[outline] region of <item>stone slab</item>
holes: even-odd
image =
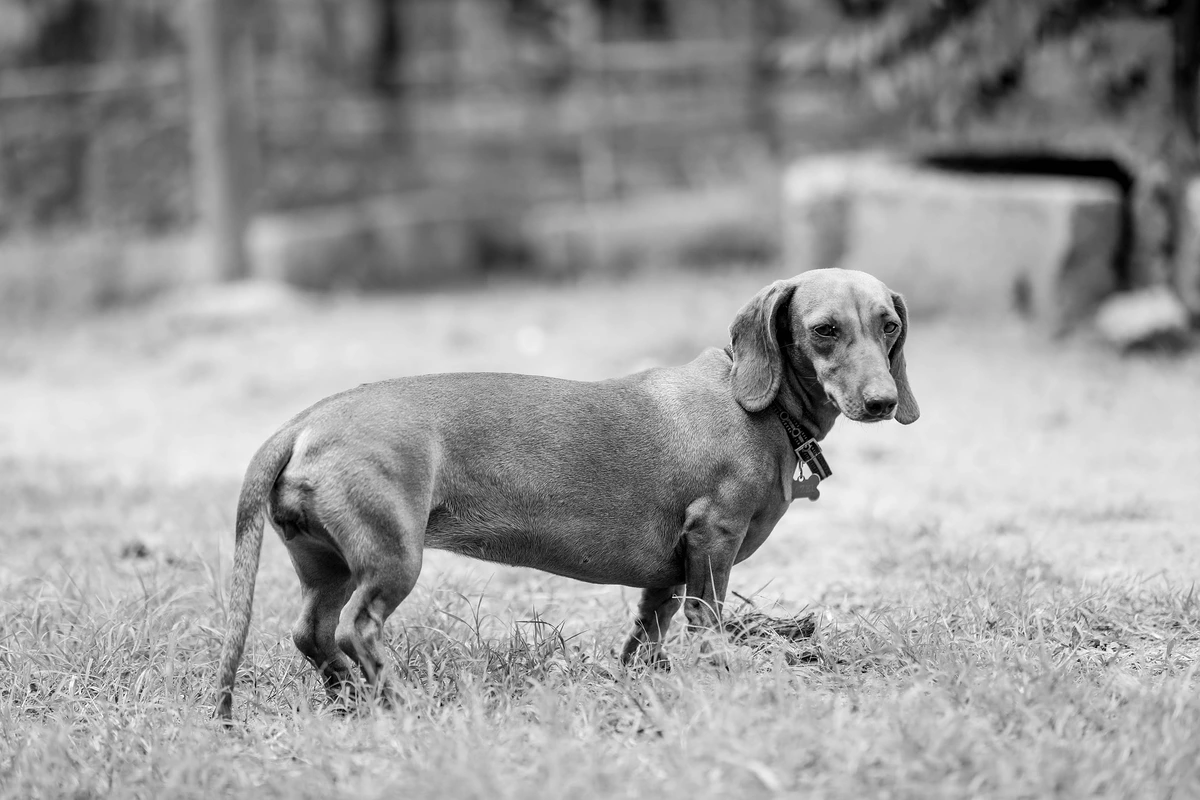
[[[470,273],[474,267],[474,237],[469,216],[460,211],[452,198],[435,195],[414,195],[259,216],[251,225],[246,239],[254,276],[315,290],[363,290],[400,287],[447,281]]]
[[[592,205],[573,203],[540,206],[529,210],[521,219],[520,236],[530,250],[533,269],[545,275],[575,275],[584,273],[617,274],[675,267],[712,267],[776,259],[778,255],[778,189],[747,185],[697,191],[664,192]]]
[[[1180,236],[1175,275],[1175,282],[1178,293],[1193,319],[1200,320],[1200,179],[1191,179],[1184,190],[1180,230]]]
[[[1190,343],[1190,322],[1188,309],[1174,291],[1163,284],[1133,291],[1114,294],[1102,303],[1095,316],[1096,330],[1107,343],[1121,350],[1132,350],[1144,348],[1179,349]]]
[[[1100,301],[1115,289],[1121,230],[1121,195],[1114,183],[1084,178],[981,176],[947,172],[888,157],[855,155],[818,158],[796,163],[785,174],[783,193],[784,254],[791,270],[837,267],[867,270],[907,297],[911,312],[986,315],[1024,314],[1058,334],[1087,319]]]
[[[85,313],[148,299],[168,289],[211,280],[200,238],[189,233],[151,238],[127,237],[114,232],[84,231],[35,236],[17,236],[0,239],[0,313],[6,321],[17,322]]]

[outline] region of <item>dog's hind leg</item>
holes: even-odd
[[[376,691],[386,691],[387,683],[384,673],[385,665],[380,638],[387,618],[411,591],[416,582],[420,559],[418,554],[415,565],[409,559],[379,559],[371,568],[360,573],[357,585],[341,612],[335,631],[335,637],[338,647],[359,665],[368,687]]]
[[[428,515],[410,512],[398,501],[380,501],[380,506],[368,505],[360,500],[353,523],[337,535],[349,568],[353,590],[341,611],[334,633],[337,646],[359,666],[368,687],[377,692],[386,690],[385,667],[381,639],[385,621],[415,586],[422,565],[424,526]]]
[[[289,553],[300,581],[303,599],[302,608],[292,630],[293,640],[297,647],[321,674],[327,693],[331,699],[337,699],[350,685],[353,663],[336,645],[335,632],[341,610],[350,596],[353,589],[350,570],[340,555],[310,541],[294,540],[289,543]]]
[[[621,653],[621,662],[628,665],[638,660],[660,669],[669,669],[670,662],[662,650],[661,642],[667,631],[673,616],[680,607],[686,586],[679,585],[669,587],[645,589],[640,600],[635,626]]]

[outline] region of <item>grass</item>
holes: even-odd
[[[570,634],[561,621],[489,619],[467,586],[426,589],[391,632],[391,654],[402,679],[395,708],[340,715],[327,709],[312,675],[283,636],[263,634],[287,627],[273,617],[265,619],[246,660],[238,701],[239,733],[225,734],[208,719],[211,684],[222,629],[216,573],[193,564],[148,565],[125,576],[130,588],[103,593],[62,575],[37,579],[7,590],[0,658],[12,680],[1,697],[4,796],[357,796],[556,797],[685,793],[703,796],[990,796],[1187,797],[1200,792],[1200,707],[1193,661],[1200,643],[1200,606],[1192,590],[1129,582],[1079,583],[1036,563],[1011,563],[977,555],[945,554],[907,564],[911,593],[856,614],[820,609],[816,630],[805,642],[762,642],[736,649],[729,671],[712,667],[678,634],[671,638],[672,672],[620,671],[611,653],[622,632],[616,624]],[[284,586],[268,584],[261,606],[278,609]]]
[[[390,657],[400,679],[394,708],[337,713],[288,639],[298,590],[282,547],[269,536],[260,572],[254,622],[235,700],[236,732],[225,732],[210,719],[212,683],[221,640],[234,499],[244,461],[270,427],[313,398],[359,380],[425,369],[504,368],[586,377],[620,372],[648,357],[670,359],[718,339],[729,312],[763,277],[713,275],[681,285],[537,288],[315,308],[303,324],[320,335],[301,341],[286,318],[182,327],[146,311],[80,323],[77,329],[0,340],[0,392],[8,404],[0,428],[0,544],[0,797],[716,797],[1200,797],[1200,602],[1191,584],[1198,553],[1192,490],[1197,433],[1167,403],[1139,424],[1137,437],[1103,442],[1115,463],[1139,467],[1114,476],[1089,449],[1129,407],[1189,395],[1200,382],[1200,361],[1111,360],[1080,344],[1050,350],[1020,336],[978,338],[959,323],[929,323],[915,333],[910,363],[927,418],[913,428],[838,427],[826,448],[839,475],[819,503],[793,509],[761,552],[734,570],[729,609],[742,638],[719,669],[676,629],[669,636],[672,671],[621,670],[615,654],[630,626],[631,592],[430,554],[418,589],[389,622]],[[994,397],[969,392],[981,351],[1010,385],[1042,388]],[[545,350],[527,357],[503,348],[530,319],[544,328]],[[357,351],[361,341],[426,342],[420,358],[411,347]],[[996,436],[1018,448],[1024,469],[1013,469]],[[658,316],[621,305],[665,298]],[[596,333],[619,310],[621,330],[597,342]],[[465,328],[436,328],[448,308]],[[1100,412],[1073,403],[1075,397],[1100,398]],[[971,424],[981,412],[1005,424]]]

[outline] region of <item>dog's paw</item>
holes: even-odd
[[[645,669],[666,672],[671,671],[672,667],[670,659],[666,654],[661,646],[657,644],[644,644],[634,647],[627,647],[621,655],[620,660],[623,666],[630,670]]]
[[[346,682],[335,689],[331,688],[327,690],[328,703],[326,709],[335,716],[348,716],[356,713],[361,705],[362,691],[354,682]]]
[[[646,668],[651,670],[663,672],[670,672],[672,669],[672,663],[670,659],[660,646],[651,654],[646,658],[641,660],[642,665]]]

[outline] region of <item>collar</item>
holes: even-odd
[[[816,485],[822,480],[831,476],[832,472],[816,439],[794,418],[787,412],[777,398],[770,407],[783,424],[798,461],[799,476],[803,479],[804,475],[803,465],[807,465],[811,474],[809,478],[795,482],[798,490],[801,486],[807,486],[812,492],[812,499],[816,500]],[[777,330],[782,352],[792,345],[794,340],[789,317],[785,314]],[[784,375],[783,382],[788,378]]]
[[[778,402],[773,402],[771,408],[784,426],[793,449],[796,454],[799,464],[806,465],[814,477],[819,480],[828,478],[833,474],[816,439],[809,434]]]

